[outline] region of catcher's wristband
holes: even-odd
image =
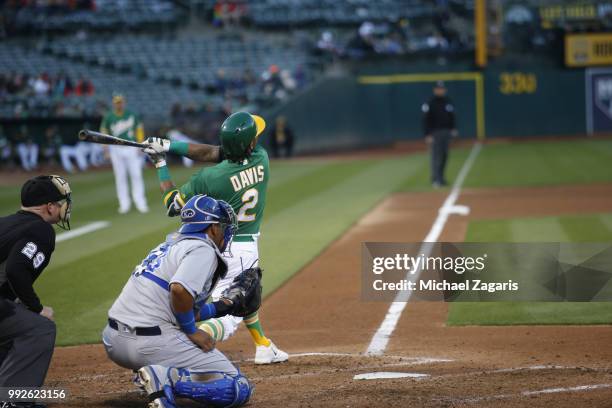
[[[189,149],[189,145],[187,142],[177,141],[172,141],[169,148],[169,152],[172,153],[182,156],[187,156],[188,154]]]
[[[190,311],[178,313],[174,313],[180,328],[183,332],[189,335],[194,334],[197,329],[195,323],[195,318],[194,311],[190,309]]]
[[[166,164],[165,160],[159,163],[163,163],[164,164],[160,166],[156,163],[157,172],[159,181],[161,182],[170,181],[171,179],[169,170]]]
[[[217,312],[216,313],[216,308],[214,304],[212,303],[206,303],[200,308],[199,313],[200,313],[199,317],[199,321],[202,321],[210,319],[215,317]]]
[[[218,301],[204,304],[199,311],[199,321],[204,321],[213,318],[217,318],[225,316],[232,313],[233,304],[228,305],[221,300]]]

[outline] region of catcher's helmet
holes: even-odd
[[[222,248],[219,248],[220,252],[224,252],[229,246],[232,240],[237,227],[237,221],[235,213],[230,205],[224,201],[215,199],[205,195],[196,195],[189,200],[182,209],[180,215],[182,224],[178,232],[184,234],[192,234],[203,233],[211,224],[220,224],[224,234],[224,243]]]
[[[220,138],[224,154],[230,161],[239,162],[249,157],[251,153],[251,142],[259,136],[264,131],[266,124],[263,118],[259,116],[250,114],[246,112],[238,112],[229,116],[222,124],[220,134]]]

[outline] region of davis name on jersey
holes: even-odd
[[[264,165],[260,165],[255,167],[251,167],[239,172],[238,174],[230,177],[231,182],[235,192],[239,191],[253,185],[264,181]]]

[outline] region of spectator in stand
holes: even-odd
[[[75,88],[75,94],[78,96],[89,96],[94,94],[94,87],[91,81],[90,80],[83,77],[81,77],[77,83],[76,87]]]
[[[291,128],[287,124],[286,116],[279,115],[276,119],[275,123],[270,131],[271,138],[270,141],[273,158],[283,157],[287,158],[292,157],[293,153],[294,137],[294,133]]]
[[[44,158],[47,164],[52,165],[56,164],[58,159],[60,155],[60,151],[63,143],[61,136],[59,135],[57,126],[49,126],[45,132],[45,139],[42,150]]]
[[[263,94],[268,97],[272,97],[280,100],[284,99],[287,95],[282,79],[280,75],[280,71],[278,66],[273,64],[269,68],[262,76],[263,82]]]
[[[225,72],[223,69],[218,69],[214,83],[215,92],[222,95],[225,94],[226,91],[228,87],[228,83]]]
[[[326,30],[321,33],[321,36],[317,42],[316,48],[321,54],[328,53],[332,54],[334,56],[340,55],[340,49],[338,45],[335,40],[332,32]]]
[[[365,21],[360,27],[358,31],[346,46],[346,51],[349,57],[356,58],[360,58],[375,53],[374,40],[374,26],[371,22]]]
[[[293,77],[295,81],[297,89],[302,89],[307,84],[307,80],[306,73],[303,66],[302,65],[298,65],[295,69],[293,75]]]
[[[65,96],[69,96],[73,91],[72,82],[70,78],[65,73],[61,72],[54,82],[52,90],[52,94],[54,98],[59,98]]]
[[[7,84],[7,90],[9,94],[16,95],[22,93],[25,88],[25,84],[28,82],[25,76],[17,73],[10,74],[10,78]]]
[[[289,93],[294,92],[297,86],[296,82],[291,73],[289,70],[282,70],[280,73],[280,77],[282,82],[283,88]]]
[[[257,84],[257,80],[256,76],[251,69],[252,68],[247,67],[244,71],[243,76],[243,81],[247,84],[245,85],[249,86]]]
[[[49,90],[48,84],[42,79],[42,75],[35,77],[31,77],[28,82],[28,93],[32,93],[36,96],[42,96],[46,95]]]
[[[17,144],[16,142],[17,151],[21,161],[22,168],[26,171],[31,171],[37,169],[38,161],[39,147],[29,135],[27,127],[24,124],[20,129],[16,137]]]
[[[245,12],[245,7],[242,1],[232,0],[217,0],[213,9],[213,24],[218,27],[229,27],[233,25],[238,25]]]

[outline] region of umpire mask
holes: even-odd
[[[61,206],[60,211],[60,220],[57,225],[61,228],[65,230],[70,230],[70,220],[72,203],[70,186],[66,180],[60,176],[54,175],[50,175],[50,179],[57,189],[62,197],[61,199],[56,202]]]

